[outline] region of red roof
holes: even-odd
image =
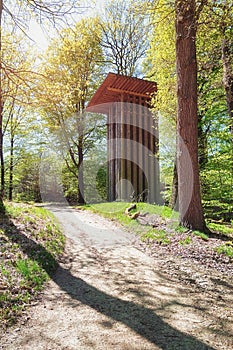
[[[105,79],[91,99],[86,109],[87,111],[94,112],[104,113],[108,110],[107,106],[111,103],[116,102],[120,102],[122,94],[126,94],[136,96],[143,97],[150,100],[152,94],[157,91],[157,86],[155,82],[150,81],[132,77],[125,76],[113,73],[109,73]]]

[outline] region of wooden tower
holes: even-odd
[[[147,201],[150,203],[159,203],[160,197],[159,166],[157,155],[158,153],[158,126],[149,109],[152,94],[156,92],[156,83],[141,79],[109,73],[90,101],[86,110],[90,112],[107,114],[107,139],[108,145],[107,149],[108,157],[108,201],[122,200],[129,201],[133,200],[138,201]]]

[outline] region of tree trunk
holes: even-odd
[[[81,134],[78,139],[78,157],[79,161],[78,174],[78,203],[81,204],[85,204],[84,195],[84,187],[83,168],[83,137]]]
[[[11,140],[10,153],[10,158],[9,175],[9,197],[8,195],[9,201],[12,201],[13,195],[13,178],[14,162],[14,140],[12,136]]]
[[[176,55],[177,77],[178,116],[177,117],[177,161],[178,183],[179,206],[180,224],[193,230],[205,231],[206,229],[201,200],[198,161],[198,137],[197,96],[197,72],[196,49],[196,1],[176,0]]]
[[[199,113],[198,120],[198,143],[199,153],[198,151],[199,157],[199,165],[200,169],[204,169],[208,161],[208,151],[207,136],[207,132],[203,130],[202,114],[201,116]]]
[[[178,190],[178,177],[176,160],[175,159],[173,173],[172,191],[171,197],[169,205],[171,208],[177,211],[179,210]]]
[[[0,111],[0,170],[1,185],[0,192],[0,197],[3,202],[5,187],[5,169],[4,162],[3,145],[3,116],[2,112],[3,110],[3,106],[1,106]]]
[[[4,1],[0,0],[0,157],[1,175],[1,179],[0,198],[0,212],[4,212],[4,203],[3,205],[4,189],[5,186],[4,181],[4,167],[3,148],[3,107],[2,88],[2,33],[2,16],[3,6],[3,2]]]
[[[226,100],[228,109],[228,113],[230,118],[230,128],[232,144],[232,153],[233,151],[233,61],[232,45],[231,42],[226,39],[223,39],[222,44],[222,51],[223,73],[223,82],[225,90],[226,96]],[[233,153],[232,155],[232,170],[233,168]]]
[[[85,107],[85,103],[83,99],[82,99],[78,107],[79,116],[78,127],[78,203],[81,204],[85,204],[84,193],[84,187],[83,168],[83,159],[84,161],[83,149],[84,145],[83,144],[84,122],[83,112]]]

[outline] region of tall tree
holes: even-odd
[[[233,18],[232,1],[226,0],[218,4],[220,11],[218,11],[217,15],[220,16],[219,26],[222,39],[222,43],[221,47],[222,51],[223,76],[223,84],[225,89],[227,106],[228,108],[228,112],[230,119],[230,126],[232,145],[232,178],[233,176],[233,25],[232,27]]]
[[[176,0],[176,55],[177,77],[177,92],[178,104],[177,127],[177,159],[178,181],[179,202],[180,224],[191,229],[205,231],[206,229],[201,200],[198,159],[198,137],[197,96],[197,73],[196,42],[197,17],[201,7],[197,8],[195,0]],[[203,1],[200,6],[203,6],[205,1]]]
[[[61,37],[53,42],[46,55],[46,62],[43,66],[41,72],[45,78],[40,85],[39,104],[45,117],[48,122],[48,128],[52,132],[59,128],[59,143],[67,146],[59,148],[68,151],[63,153],[64,160],[70,169],[78,179],[78,200],[80,204],[84,203],[83,166],[84,154],[93,125],[89,129],[85,123],[85,114],[83,114],[86,103],[95,89],[99,63],[102,62],[102,52],[99,43],[100,34],[98,36],[99,24],[97,17],[79,21],[75,27],[61,31]]]
[[[221,41],[219,35],[220,34],[218,26],[216,26],[216,21],[212,12],[209,6],[204,7],[199,20],[200,25],[198,29],[197,38],[198,75],[198,130],[199,152],[199,164],[202,171],[206,168],[208,161],[208,156],[210,152],[208,148],[208,142],[211,132],[211,127],[216,117],[217,112],[221,110],[221,114],[226,112],[224,111],[226,104],[223,97],[222,76],[221,53]]]
[[[59,1],[55,1],[51,2],[46,0],[39,1],[35,0],[31,1],[25,1],[23,0],[16,3],[13,1],[8,1],[0,0],[0,148],[1,176],[0,199],[0,210],[2,209],[4,211],[3,201],[4,193],[4,168],[3,145],[3,115],[4,99],[2,89],[2,75],[3,69],[2,54],[2,50],[3,16],[4,12],[9,19],[10,19],[12,28],[18,27],[24,31],[25,29],[25,23],[23,20],[19,20],[20,14],[25,13],[28,15],[30,12],[35,14],[42,23],[42,18],[48,18],[54,22],[58,18],[64,20],[68,14],[70,14],[80,9],[80,5],[77,1],[73,0],[63,3]],[[30,11],[26,10],[30,9]]]
[[[160,113],[160,120],[166,120],[166,122],[160,122],[160,143],[163,143],[163,139],[165,142],[165,162],[162,161],[163,155],[163,145],[160,149],[161,171],[161,180],[170,185],[170,180],[173,175],[172,184],[172,193],[169,199],[169,205],[173,208],[178,209],[178,185],[175,150],[173,141],[176,125],[177,108],[176,87],[176,68],[175,63],[176,59],[175,48],[175,30],[174,26],[175,16],[175,8],[174,3],[164,0],[156,0],[153,4],[150,10],[151,22],[153,28],[150,39],[150,48],[147,52],[147,57],[145,63],[145,73],[147,78],[152,79],[157,82],[159,88],[153,101],[153,107]],[[169,157],[167,148],[169,144],[170,148]]]
[[[2,22],[3,4],[3,0],[0,0],[0,157],[1,175],[2,173],[4,161],[3,156],[3,138],[2,136],[3,132],[3,128],[2,123],[3,117],[2,113],[3,109],[3,105],[2,88]],[[3,198],[4,196],[4,184],[2,181],[3,179],[1,178],[0,198],[0,212],[4,212]]]
[[[88,6],[82,6],[80,2],[75,0],[71,0],[63,1],[56,0],[52,1],[48,0],[20,0],[16,2],[13,0],[1,0],[2,8],[7,16],[9,17],[13,25],[19,27],[22,31],[28,26],[24,21],[32,16],[36,17],[40,24],[46,19],[51,21],[54,25],[60,21],[66,21],[70,17],[75,14],[82,12]]]
[[[18,156],[24,144],[26,136],[32,126],[30,125],[30,121],[27,117],[30,112],[26,110],[22,104],[17,105],[16,98],[12,102],[8,117],[6,121],[4,134],[6,134],[5,146],[4,147],[7,152],[9,148],[9,157],[4,160],[4,162],[6,165],[6,172],[8,176],[8,198],[11,202],[13,198],[14,182],[14,174],[15,164],[19,161]],[[6,144],[7,140],[9,144],[8,148]],[[6,191],[7,189],[7,180],[6,183]]]
[[[16,109],[18,111],[20,107],[27,106],[30,104],[31,91],[35,76],[33,72],[33,63],[34,61],[26,46],[22,40],[22,38],[15,35],[6,34],[2,36],[2,45],[1,60],[2,64],[1,75],[1,94],[2,98],[1,123],[1,143],[2,147],[0,148],[1,168],[1,186],[2,196],[4,195],[5,189],[5,170],[4,151],[3,146],[7,144],[4,140],[7,133],[12,135],[12,126],[16,127],[19,120],[19,116],[15,115]],[[17,118],[17,123],[13,123],[13,119],[15,122]],[[13,153],[13,148],[11,150]],[[12,144],[13,140],[11,140]]]
[[[199,161],[201,172],[202,184],[202,188],[205,200],[215,200],[219,204],[232,202],[233,166],[233,155],[232,116],[230,112],[230,105],[232,100],[231,89],[233,60],[232,49],[232,19],[233,21],[232,1],[224,0],[226,1],[208,1],[200,16],[197,36],[198,76],[198,97],[199,101],[198,116],[199,146]],[[226,55],[223,54],[224,46],[226,50]]]
[[[141,7],[144,1],[138,1],[110,0],[105,3],[105,10],[101,17],[102,39],[101,43],[105,54],[105,62],[108,68],[119,74],[128,75],[128,76],[137,75],[141,72],[140,65],[148,47],[148,35],[149,29],[148,18],[145,13],[145,11],[141,11]]]
[[[231,201],[232,195],[232,181],[231,168],[232,160],[231,156],[233,150],[229,125],[231,125],[231,118],[227,117],[227,108],[223,85],[223,68],[221,58],[221,48],[223,36],[220,29],[220,25],[226,24],[227,34],[230,34],[230,26],[232,13],[232,9],[228,6],[228,16],[225,16],[222,7],[233,2],[229,1],[220,2],[218,1],[212,2],[208,1],[207,5],[203,8],[203,12],[198,6],[198,14],[202,15],[198,18],[197,45],[198,77],[198,158],[201,171],[202,191],[203,189],[204,199],[223,199],[227,201]],[[176,83],[175,60],[175,40],[174,11],[175,1],[157,0],[152,3],[151,13],[153,28],[150,49],[147,54],[146,75],[150,78],[157,82],[159,87],[154,106],[161,114],[163,118],[167,121],[167,125],[171,126],[170,119],[176,120]],[[168,168],[168,162],[165,163],[161,162],[161,173],[168,184],[171,184],[171,166]],[[169,130],[165,135],[166,137],[170,132],[170,127]],[[166,152],[166,161],[169,155]],[[196,4],[201,4],[199,0]]]

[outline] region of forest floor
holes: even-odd
[[[50,209],[60,220],[67,238],[65,255],[52,279],[41,294],[39,299],[30,306],[25,314],[16,325],[0,333],[0,350],[87,350],[91,349],[102,350],[150,350],[154,349],[179,350],[229,350],[233,348],[233,283],[232,278],[233,264],[223,260],[218,262],[197,249],[195,254],[184,245],[179,245],[179,251],[163,246],[158,244],[150,248],[134,235],[125,231],[116,223],[89,212],[63,207],[50,206]]]

